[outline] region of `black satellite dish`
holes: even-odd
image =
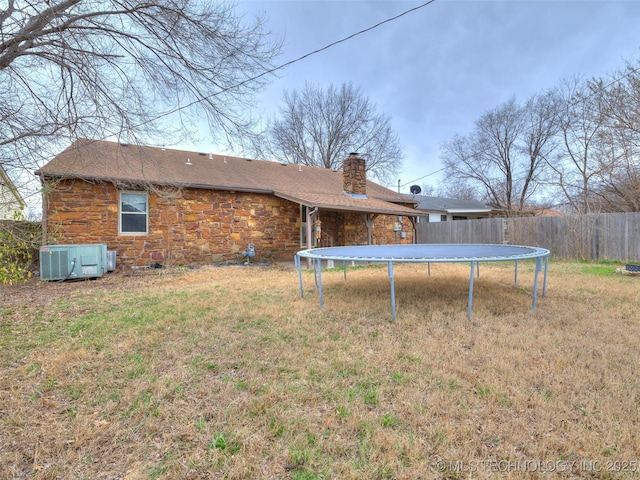
[[[410,192],[415,195],[416,195],[421,193],[421,187],[417,185],[412,185],[410,188]]]

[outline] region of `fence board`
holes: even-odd
[[[559,217],[496,218],[473,220],[463,220],[435,223],[421,223],[417,225],[416,235],[418,243],[474,243],[530,245],[549,249],[554,258],[565,259],[598,260],[619,260],[625,262],[640,262],[640,213],[604,213]]]

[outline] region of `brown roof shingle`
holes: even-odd
[[[344,193],[342,171],[333,171],[322,168],[279,163],[267,161],[134,145],[122,145],[115,142],[82,139],[75,142],[38,171],[46,177],[78,178],[129,183],[142,183],[222,190],[245,191],[269,193],[307,206],[338,210],[409,216],[419,214],[414,210],[395,203],[413,203],[410,197],[398,194],[374,182],[367,180],[367,198],[355,198]]]

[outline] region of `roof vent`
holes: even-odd
[[[188,158],[185,164],[188,165],[192,165],[192,163],[190,159],[191,158]]]

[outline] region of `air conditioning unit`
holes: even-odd
[[[40,247],[40,280],[65,280],[102,277],[107,271],[115,270],[115,252],[107,252],[107,244],[79,244],[75,245],[49,245]]]

